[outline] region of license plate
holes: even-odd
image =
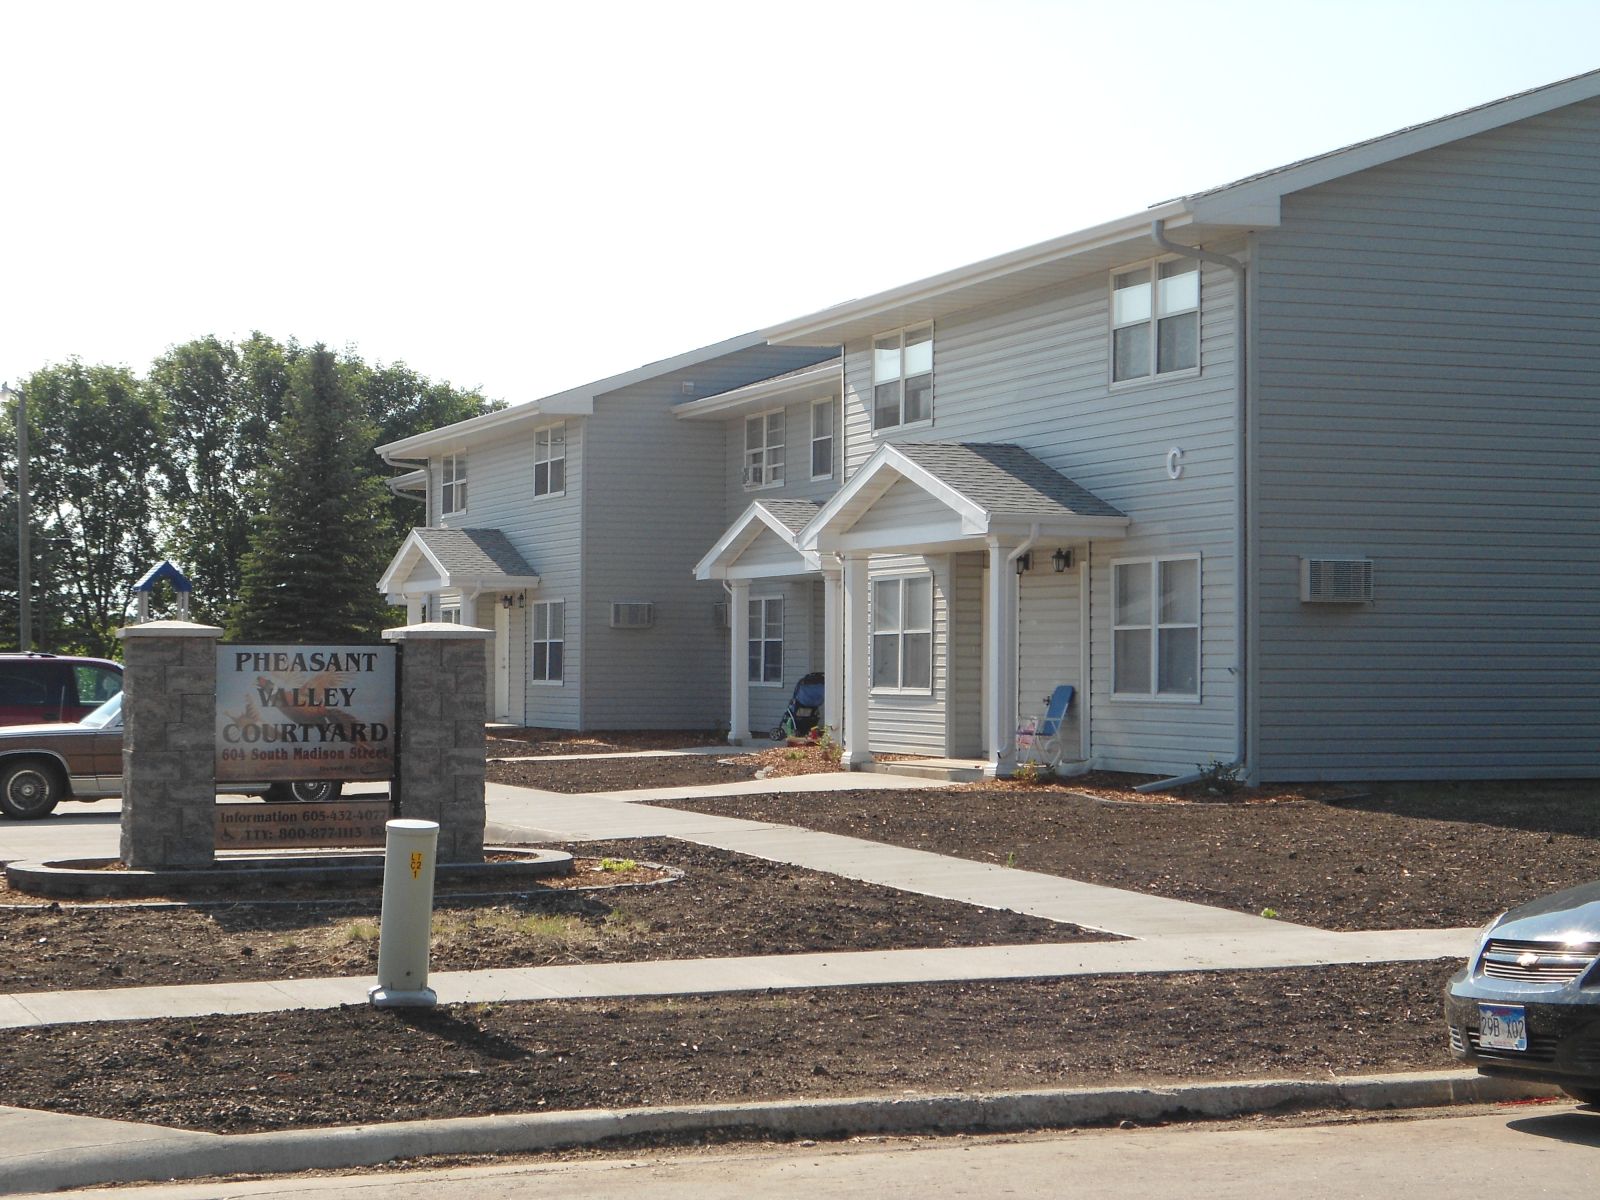
[[[1526,1051],[1528,1047],[1525,1010],[1523,1005],[1511,1005],[1479,1003],[1480,1028],[1479,1047],[1483,1049]]]

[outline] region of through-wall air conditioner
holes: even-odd
[[[612,602],[610,625],[614,628],[647,628],[653,625],[654,615],[652,602]]]
[[[731,622],[730,605],[728,601],[715,602],[712,607],[713,623],[716,628],[726,630],[731,628]]]
[[[765,483],[764,470],[761,466],[745,466],[743,473],[743,483],[746,488],[760,487]]]
[[[1301,601],[1309,603],[1356,604],[1371,603],[1373,599],[1373,562],[1366,559],[1342,559],[1301,557]]]

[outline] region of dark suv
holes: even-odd
[[[26,653],[0,653],[0,725],[13,725],[79,721],[96,707],[122,690],[122,665],[108,660],[30,652]]]

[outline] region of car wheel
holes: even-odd
[[[1600,1107],[1600,1087],[1585,1087],[1561,1085],[1563,1090],[1571,1097],[1581,1103],[1592,1106]]]
[[[268,790],[264,799],[275,802],[324,803],[338,799],[342,792],[342,783],[337,781],[317,780],[303,780],[286,783],[273,784]]]
[[[62,797],[65,789],[59,773],[52,765],[37,761],[26,761],[8,766],[0,775],[0,810],[13,819],[38,819],[46,816],[54,810]]]

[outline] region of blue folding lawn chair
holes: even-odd
[[[1059,763],[1063,754],[1062,727],[1075,695],[1075,687],[1066,684],[1057,686],[1044,702],[1046,707],[1041,715],[1028,717],[1019,722],[1016,735],[1017,765],[1034,761],[1054,768]]]

